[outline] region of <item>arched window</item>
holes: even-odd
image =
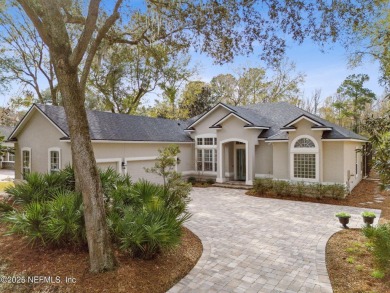
[[[315,146],[314,142],[310,139],[305,137],[306,138],[301,138],[297,141],[295,142],[294,147],[295,148],[315,148]]]
[[[319,173],[319,169],[318,150],[318,146],[315,140],[307,135],[301,136],[294,139],[291,145],[291,150],[290,154],[291,158],[291,178],[294,179],[308,181],[318,181]]]

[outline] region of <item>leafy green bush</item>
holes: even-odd
[[[304,196],[306,192],[306,186],[304,182],[300,181],[294,184],[295,190],[295,194],[299,196],[300,197]]]
[[[188,183],[195,184],[196,182],[196,178],[192,176],[190,177],[188,177],[187,180]]]
[[[317,199],[321,199],[325,196],[329,189],[329,185],[325,185],[321,183],[316,183],[311,187],[313,187],[315,195],[315,196]]]
[[[75,246],[79,245],[86,244],[86,235],[82,204],[82,196],[78,193],[67,191],[59,191],[51,201],[47,202],[47,217],[44,222],[44,237],[46,241],[58,245],[71,245]]]
[[[14,210],[13,206],[11,205],[7,202],[3,200],[0,200],[0,214],[10,212]]]
[[[286,189],[289,184],[287,181],[281,180],[274,180],[273,183],[272,188],[275,193],[280,196],[284,194]]]
[[[283,194],[289,196],[293,194],[294,190],[294,185],[295,187],[294,183],[289,182],[287,181],[283,181],[285,182],[285,186],[283,192]]]
[[[82,209],[82,199],[80,194],[73,192],[59,190],[50,201],[37,201],[26,204],[22,210],[10,212],[4,216],[3,221],[11,225],[8,234],[20,234],[25,236],[33,244],[41,243],[42,244],[52,244],[64,246],[71,245],[75,246],[86,243],[84,221]]]
[[[159,207],[158,201],[156,201],[151,205],[155,207],[152,210],[148,208],[137,210],[136,211],[130,208],[124,210],[124,216],[117,221],[116,233],[120,240],[119,244],[121,249],[129,252],[134,256],[149,259],[153,257],[162,250],[172,248],[180,243],[181,231],[181,226],[189,217],[187,213],[178,218],[174,212],[166,208]]]
[[[8,187],[5,190],[8,194],[12,196],[16,203],[27,204],[33,202],[41,202],[49,200],[53,198],[53,196],[57,191],[64,190],[74,191],[74,179],[73,170],[69,167],[58,172],[48,173],[43,174],[34,172],[25,175],[25,182],[19,183],[14,186]]]
[[[184,200],[183,194],[176,194],[163,186],[154,184],[142,180],[134,184],[130,191],[130,195],[122,195],[126,198],[131,198],[133,203],[127,204],[130,201],[120,200],[113,201],[116,205],[110,211],[108,217],[108,223],[114,237],[114,241],[119,245],[120,249],[127,251],[134,256],[148,259],[153,257],[162,250],[168,249],[175,246],[179,243],[181,235],[181,226],[185,221],[189,219],[190,215],[186,210],[186,203],[180,204],[180,201]],[[134,203],[137,199],[137,204]]]
[[[24,211],[17,211],[15,210],[7,214],[3,217],[3,221],[11,225],[7,233],[8,235],[13,234],[20,234],[26,236],[30,243],[35,244],[39,242],[45,243],[44,230],[45,230],[44,226],[47,218],[47,207],[46,203],[42,202],[32,202],[25,205]]]
[[[211,178],[208,178],[206,181],[206,183],[211,185],[215,183],[215,180]]]
[[[192,185],[182,180],[180,173],[175,172],[175,174],[172,174],[168,180],[167,187],[164,194],[164,199],[168,207],[174,209],[179,213],[186,212],[187,206],[190,201],[189,195],[192,187]]]
[[[259,178],[254,180],[254,188],[255,192],[261,194],[261,195],[267,193],[267,192],[272,190],[273,184],[273,180],[270,178]]]
[[[108,224],[110,228],[112,238],[119,248],[128,251],[133,255],[144,258],[150,258],[156,255],[160,251],[171,248],[179,243],[181,235],[181,226],[190,216],[187,210],[191,185],[183,181],[180,174],[174,171],[165,174],[165,185],[158,185],[142,180],[132,184],[129,176],[120,175],[113,168],[99,172],[105,197],[105,204]],[[9,224],[9,234],[17,233],[23,235],[33,244],[82,247],[86,245],[86,234],[83,213],[82,196],[74,191],[74,173],[70,167],[65,170],[50,174],[44,174],[32,173],[27,175],[25,182],[7,190],[15,199],[22,204],[19,210],[10,210],[3,214],[3,221]]]
[[[385,224],[379,225],[376,227],[367,227],[363,228],[363,234],[371,241],[372,252],[374,256],[376,265],[378,269],[386,274],[390,272],[390,222]]]
[[[328,185],[328,190],[333,199],[344,199],[346,195],[346,189],[344,185],[340,184],[331,184],[333,185]]]
[[[119,174],[117,171],[111,168],[109,168],[105,170],[99,170],[99,173],[102,185],[104,196],[109,197],[111,192],[112,192],[121,186],[127,186],[127,187],[131,186],[131,183],[130,176],[126,174],[126,175]]]

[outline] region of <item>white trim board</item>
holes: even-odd
[[[342,141],[358,142],[360,142],[367,143],[368,141],[368,140],[352,139],[322,139],[322,141],[335,141],[333,142]]]
[[[155,160],[159,157],[155,156],[149,156],[147,157],[126,157],[125,160],[126,162],[131,161],[140,161]]]
[[[303,119],[305,119],[314,124],[318,126],[325,126],[322,123],[318,122],[303,114],[299,117],[290,122],[288,122],[290,123],[284,126],[285,127],[289,127],[295,124],[296,123],[297,123]]]

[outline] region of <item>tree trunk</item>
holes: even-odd
[[[73,68],[65,63],[66,57],[57,56],[56,61],[55,68],[60,90],[61,92],[71,138],[71,148],[76,179],[82,190],[84,213],[90,260],[90,268],[91,272],[99,272],[111,270],[115,267],[116,263],[112,250],[106,219],[103,198],[103,193],[102,188],[90,138],[88,121],[84,104],[84,94],[81,90],[77,74],[77,68]]]

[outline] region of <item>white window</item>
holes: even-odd
[[[296,178],[309,179],[315,179],[316,177],[316,165],[315,154],[294,154],[294,177]]]
[[[48,171],[49,173],[58,172],[61,168],[61,162],[60,149],[58,148],[49,148],[48,153]]]
[[[10,162],[14,162],[15,160],[15,154],[10,152],[7,154],[9,155],[8,159]]]
[[[21,169],[23,179],[25,179],[25,176],[30,173],[31,173],[31,148],[22,148],[21,152],[22,164],[22,171]]]
[[[213,133],[209,135],[204,135],[196,138],[196,170],[204,172],[217,172],[217,139]]]
[[[314,142],[310,139],[305,137],[306,138],[302,138],[295,142],[294,147],[295,148],[315,148],[315,146]]]
[[[205,171],[216,172],[217,170],[217,150],[215,149],[197,149],[197,171]]]
[[[291,145],[290,158],[291,174],[291,178],[293,179],[309,181],[313,181],[315,182],[319,180],[319,167],[318,146],[316,142],[312,137],[305,135],[295,138]]]
[[[198,171],[202,171],[203,169],[203,151],[202,149],[198,149],[197,152],[197,169]]]

